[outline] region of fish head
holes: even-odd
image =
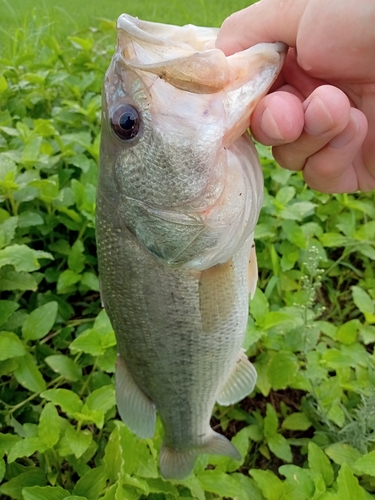
[[[118,44],[104,81],[99,195],[107,199],[109,208],[137,237],[142,244],[157,257],[171,264],[202,268],[219,262],[253,231],[261,206],[262,177],[253,145],[248,139],[241,140],[249,126],[251,113],[259,100],[267,91],[281,69],[286,48],[283,44],[261,44],[229,57],[214,47],[218,29],[189,26],[181,27],[141,21],[123,13],[118,20]],[[223,237],[226,226],[235,220],[242,220],[238,232],[232,231],[234,239],[224,256],[221,249],[228,245]],[[231,200],[233,188],[237,193],[241,190],[253,193],[245,203]],[[237,161],[239,156],[247,154],[250,160]]]

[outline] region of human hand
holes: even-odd
[[[273,146],[273,155],[280,165],[291,170],[302,170],[305,179],[309,186],[323,192],[352,192],[358,190],[367,191],[375,189],[375,5],[372,0],[263,0],[231,16],[225,20],[219,33],[216,45],[228,55],[247,48],[257,43],[281,41],[290,46],[281,74],[268,95],[261,100],[252,115],[251,130],[255,139],[264,144]]]

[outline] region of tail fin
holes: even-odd
[[[241,460],[241,455],[232,443],[225,437],[211,430],[211,436],[207,442],[201,446],[192,448],[189,450],[179,450],[168,447],[163,443],[160,454],[160,467],[162,476],[166,479],[182,479],[186,477],[192,472],[196,459],[199,454],[213,454],[224,455],[234,459],[235,460]]]

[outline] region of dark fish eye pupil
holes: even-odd
[[[111,120],[111,126],[114,132],[120,139],[124,140],[128,140],[133,139],[137,135],[139,131],[140,121],[139,115],[136,109],[130,105],[124,104],[118,107],[113,114]]]

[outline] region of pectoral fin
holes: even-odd
[[[130,430],[142,438],[149,438],[153,437],[154,433],[156,418],[156,412],[155,407],[151,400],[140,390],[126,366],[123,359],[119,354],[116,365],[116,395],[118,410],[123,421],[128,426]]]
[[[254,367],[247,357],[243,350],[241,349],[234,369],[222,390],[217,400],[218,403],[225,406],[233,404],[239,401],[250,394],[253,390],[255,386],[257,378],[257,374]]]
[[[224,264],[219,264],[201,272],[199,287],[200,311],[203,331],[208,333],[220,327],[220,325],[226,322],[228,316],[232,310],[236,299],[235,294],[235,276],[232,258]]]

